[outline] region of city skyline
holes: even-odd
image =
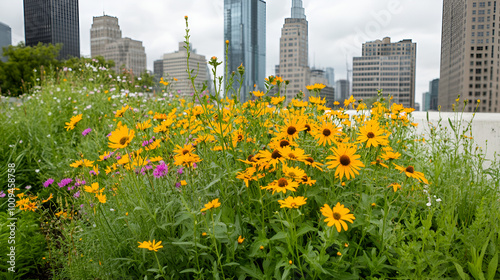
[[[352,66],[352,57],[361,55],[362,43],[389,36],[395,41],[409,38],[419,43],[417,52],[416,89],[416,102],[420,102],[422,93],[428,90],[428,82],[439,77],[439,64],[440,56],[442,1],[428,0],[413,2],[397,0],[382,0],[377,2],[361,0],[354,5],[344,1],[304,0],[303,5],[307,12],[309,27],[309,66],[319,68],[334,67],[336,79],[346,79],[346,60]],[[165,53],[177,50],[177,45],[184,35],[184,14],[190,17],[191,40],[199,52],[207,57],[215,56],[223,58],[223,1],[211,1],[193,0],[188,3],[176,1],[152,1],[138,7],[131,0],[117,1],[99,1],[89,0],[80,3],[80,23],[81,55],[90,57],[90,36],[89,32],[93,16],[109,14],[120,18],[120,24],[125,36],[143,41],[148,58],[147,69],[153,70],[153,62]],[[266,56],[266,75],[273,75],[275,65],[279,63],[279,37],[284,19],[290,16],[291,1],[286,0],[278,4],[267,1]],[[0,18],[12,28],[12,40],[14,45],[24,40],[23,12],[22,3],[1,0]],[[325,25],[329,32],[325,34]]]

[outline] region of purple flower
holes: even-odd
[[[162,160],[161,164],[157,165],[153,173],[154,177],[156,178],[160,178],[166,175],[168,171],[168,167]]]
[[[2,191],[0,191],[0,198],[2,198],[6,196],[6,194]]]
[[[43,186],[46,188],[53,183],[54,183],[54,179],[50,178],[48,180],[43,183]]]
[[[195,163],[193,163],[193,168],[197,168],[197,164]]]
[[[27,190],[31,189],[32,187],[33,186],[29,185],[25,187]]]
[[[94,170],[90,170],[89,173],[91,175],[97,175],[97,174]]]
[[[80,185],[85,185],[86,183],[86,181],[85,180],[81,180],[77,178],[76,180],[75,187],[82,186]]]
[[[110,137],[112,134],[113,133],[109,133],[106,137]]]
[[[183,174],[183,167],[180,167],[178,171],[178,174]]]
[[[80,197],[80,191],[77,191],[73,196],[73,197],[78,198]]]
[[[176,188],[180,188],[181,187],[181,183],[179,182],[178,181],[175,185]]]
[[[85,136],[91,132],[93,130],[90,128],[88,128],[86,129],[82,132],[83,137],[84,136]]]
[[[61,182],[58,183],[58,185],[60,188],[64,187],[73,181],[72,180],[71,178],[64,178],[66,179],[62,179]]]
[[[84,208],[84,204],[81,204],[80,207],[81,208],[83,209]]]
[[[76,187],[74,186],[70,186],[69,188],[68,186],[68,191],[70,191],[74,189]]]
[[[148,145],[149,145],[149,141],[147,140],[142,142],[142,146],[144,147]]]

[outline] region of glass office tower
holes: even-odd
[[[80,57],[79,15],[79,11],[78,0],[24,0],[25,41],[27,46],[33,46],[41,42],[45,44],[49,43],[53,44],[62,43],[62,48],[60,51],[59,58],[64,59],[71,57]]]
[[[245,68],[244,81],[239,96],[240,101],[245,103],[249,98],[249,93],[254,90],[264,90],[266,51],[266,2],[262,0],[224,0],[224,41],[229,40],[229,54],[227,63],[229,76],[234,71],[238,77],[238,73],[237,69],[242,63]],[[236,78],[231,90],[225,93],[226,97],[238,93],[239,84]],[[230,77],[225,77],[226,84]]]

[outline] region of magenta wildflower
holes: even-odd
[[[90,128],[88,128],[86,129],[82,132],[83,137],[84,136],[85,136],[91,132],[93,130]]]
[[[178,174],[183,174],[183,167],[180,167],[178,171]]]
[[[50,178],[48,180],[43,183],[43,186],[46,188],[53,183],[54,183],[54,179]]]
[[[176,188],[180,188],[181,187],[181,183],[179,182],[178,181],[175,185]]]
[[[73,196],[73,197],[78,198],[80,197],[80,191],[77,191]]]
[[[64,187],[73,181],[72,180],[71,178],[64,178],[66,179],[62,179],[61,182],[58,183],[58,185],[60,188]]]
[[[168,171],[168,166],[162,160],[161,164],[157,165],[153,173],[154,177],[156,178],[160,178],[166,175]]]
[[[2,191],[0,191],[0,198],[2,198],[6,196],[6,194]]]

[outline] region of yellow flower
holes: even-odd
[[[97,182],[93,183],[92,182],[91,186],[84,186],[85,193],[86,192],[91,193],[95,193],[95,194],[99,193],[99,183]]]
[[[366,142],[366,147],[368,148],[372,146],[376,148],[379,144],[383,146],[388,145],[388,136],[382,135],[385,131],[379,127],[379,124],[375,121],[370,121],[365,125],[361,127],[360,127],[357,139],[357,141],[362,142]]]
[[[414,167],[412,166],[411,165],[405,168],[405,167],[394,164],[396,166],[395,168],[401,172],[399,173],[405,172],[406,176],[409,177],[414,178],[426,184],[428,184],[428,182],[423,173],[421,172],[415,171]]]
[[[244,242],[245,238],[242,238],[241,234],[238,238],[238,244],[242,244]]]
[[[331,226],[335,225],[338,232],[341,232],[341,227],[345,230],[349,229],[345,221],[352,223],[355,218],[353,214],[349,214],[350,210],[346,208],[338,202],[336,206],[332,209],[329,205],[325,204],[321,209],[322,215],[328,217],[323,221],[327,222],[327,226],[331,227]]]
[[[115,117],[123,117],[124,113],[129,109],[129,105],[127,105],[116,111]]]
[[[286,97],[284,96],[280,97],[271,97],[271,104],[276,105],[280,104],[281,103],[285,100]]]
[[[310,91],[315,90],[320,90],[326,87],[325,85],[316,83],[317,84],[311,85],[306,86],[306,89]]]
[[[135,134],[134,130],[128,129],[126,125],[124,125],[119,127],[114,131],[112,132],[110,137],[109,138],[110,143],[109,141],[108,147],[111,148],[116,149],[123,148],[127,147],[132,140],[134,138]]]
[[[70,167],[78,168],[79,167],[92,167],[94,162],[95,161],[90,161],[86,159],[82,159],[84,160],[78,160],[71,164],[70,163]]]
[[[340,135],[340,132],[341,128],[333,125],[334,124],[329,122],[325,121],[322,124],[313,131],[314,138],[317,139],[319,145],[324,145],[322,146],[331,145],[335,138],[335,137]]]
[[[140,130],[144,130],[151,127],[152,126],[151,123],[151,119],[148,119],[148,120],[142,123],[138,123],[136,124],[136,128]]]
[[[297,187],[298,187],[298,183],[294,181],[290,180],[288,180],[285,178],[280,178],[279,180],[275,180],[265,187],[261,187],[261,189],[272,190],[272,195],[276,192],[281,192],[285,194],[287,190],[294,192],[295,192]]]
[[[186,184],[188,183],[184,180],[183,180],[180,182],[182,186],[188,185]]]
[[[106,204],[106,195],[101,193],[97,194],[96,195],[97,199],[98,197],[99,202],[104,204],[105,202]]]
[[[210,209],[215,208],[216,208],[220,207],[221,203],[220,203],[218,198],[215,199],[204,205],[206,207],[202,209],[201,208],[201,212],[203,212]]]
[[[155,240],[154,239],[151,243],[151,241],[137,242],[141,245],[138,246],[138,248],[150,249],[148,250],[157,252],[158,250],[159,249],[164,247],[161,245],[162,241],[159,241],[157,244]]]
[[[78,122],[82,120],[82,114],[78,114],[80,115],[73,116],[71,117],[70,122],[66,122],[66,127],[64,127],[68,130],[73,130]]]
[[[306,204],[306,202],[307,198],[305,198],[302,196],[294,197],[290,196],[283,200],[278,200],[278,201],[280,204],[280,208],[298,208],[301,206]]]
[[[261,91],[254,91],[252,92],[255,97],[261,97],[265,95],[265,93]]]
[[[389,185],[388,188],[392,187],[395,193],[399,188],[400,190],[402,186],[400,184],[396,183],[393,183]]]
[[[327,167],[331,169],[336,168],[335,176],[339,175],[341,181],[345,174],[348,180],[355,177],[354,173],[355,174],[359,174],[358,170],[365,165],[358,159],[362,156],[358,155],[355,155],[356,149],[352,145],[341,143],[339,143],[337,147],[331,149],[335,154],[326,158],[334,160],[326,163],[327,164],[331,164]]]

